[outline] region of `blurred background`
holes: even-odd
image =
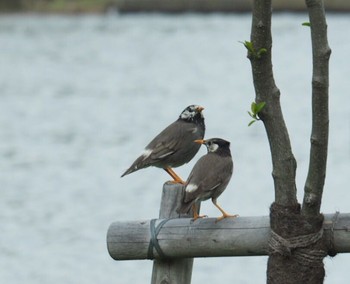
[[[222,12],[226,13],[233,12],[248,12],[251,8],[253,0],[163,0],[162,1],[156,0],[0,0],[0,10],[10,12],[22,11],[23,12],[34,12],[55,13],[59,12],[68,13],[104,13],[109,11],[130,12],[160,11],[163,12],[191,12],[195,11],[200,12]],[[275,11],[305,11],[305,0],[296,0],[292,1],[286,0],[276,0],[272,2]],[[325,6],[329,11],[336,11],[341,12],[350,11],[350,2],[347,0],[324,0]]]
[[[269,148],[263,125],[259,122],[247,127],[250,119],[247,113],[255,97],[249,60],[241,42],[250,38],[251,20],[249,9],[226,13],[206,9],[206,13],[127,13],[126,3],[136,5],[138,1],[33,1],[1,1],[0,21],[0,236],[0,283],[150,283],[152,261],[134,261],[116,262],[109,257],[106,246],[106,235],[109,224],[117,220],[137,220],[157,218],[162,186],[170,178],[164,171],[154,168],[141,170],[123,178],[119,177],[155,135],[177,118],[182,110],[190,104],[203,105],[207,129],[206,137],[221,137],[230,141],[235,167],[233,178],[218,202],[228,211],[245,216],[267,215],[274,197]],[[311,126],[311,47],[309,28],[301,25],[309,20],[306,12],[291,13],[286,6],[283,13],[273,13],[273,61],[276,82],[281,91],[281,102],[298,166],[297,175],[298,197],[301,202],[308,167],[309,141]],[[335,13],[331,7],[327,14],[329,43],[332,49],[330,64],[330,133],[327,176],[322,207],[322,213],[349,212],[349,193],[347,176],[350,171],[350,113],[347,100],[350,87],[348,76],[350,64],[349,13]],[[191,283],[265,283],[266,257],[196,258]],[[349,278],[349,254],[326,259],[326,283],[345,284]],[[207,152],[202,148],[193,161],[175,171],[185,179],[198,158]],[[201,212],[215,218],[220,213],[209,201],[202,204]],[[192,7],[188,11],[199,11]],[[325,1],[337,3],[346,1]]]

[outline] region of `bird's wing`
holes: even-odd
[[[175,153],[176,151],[177,140],[170,140],[168,141],[162,141],[158,143],[152,148],[152,152],[150,156],[151,160],[157,161],[162,159],[166,157]]]
[[[203,200],[208,199],[212,196],[213,192],[218,190],[221,191],[221,189],[226,187],[230,179],[232,174],[233,166],[231,157],[227,157],[223,158],[215,154],[207,154],[199,159],[193,168],[187,180],[187,185],[185,189],[186,191],[184,201],[187,202],[197,199],[201,199]]]
[[[222,182],[219,182],[212,186],[208,187],[207,180],[202,180],[198,185],[193,183],[191,183],[186,186],[186,191],[184,201],[186,203],[193,201],[197,199],[201,199],[205,200],[210,198],[213,191],[222,185]]]
[[[177,121],[171,124],[160,133],[148,144],[146,148],[153,151],[149,157],[150,161],[156,162],[166,157],[175,153],[178,149],[177,145],[182,142],[183,138],[183,131],[184,131],[182,123]]]
[[[222,179],[220,173],[222,169],[217,167],[216,158],[215,156],[209,157],[208,154],[199,159],[193,168],[187,180],[187,185],[185,189],[186,192],[184,201],[188,202],[197,198],[201,196],[202,197],[210,195],[211,192],[222,184]]]

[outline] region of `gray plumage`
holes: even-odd
[[[202,114],[203,107],[195,105],[190,105],[181,113],[178,119],[167,127],[159,134],[146,146],[144,151],[141,156],[138,157],[130,167],[130,168],[123,173],[122,177],[133,172],[146,167],[153,166],[166,169],[177,167],[189,162],[196,154],[201,146],[193,142],[195,139],[203,139],[205,132],[204,118]]]
[[[188,213],[192,205],[193,205],[197,202],[206,200],[211,198],[215,206],[218,207],[225,217],[232,216],[223,211],[221,207],[217,205],[216,200],[226,188],[231,178],[233,171],[233,163],[229,146],[231,145],[228,141],[218,138],[214,138],[206,140],[198,141],[198,142],[206,145],[208,153],[199,159],[193,168],[186,182],[185,194],[183,204],[176,210],[180,213]]]

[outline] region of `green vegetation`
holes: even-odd
[[[257,103],[253,102],[252,101],[251,108],[251,113],[249,110],[248,113],[251,118],[253,118],[248,125],[249,126],[250,126],[257,121],[260,120],[259,116],[259,112],[265,107],[266,103],[264,102]]]
[[[100,13],[106,11],[106,9],[114,4],[116,0],[1,0],[0,11],[28,11],[37,12],[60,13]],[[13,4],[16,3],[16,5]]]
[[[244,45],[248,52],[248,56],[254,57],[255,58],[260,59],[263,54],[267,52],[267,49],[265,48],[261,48],[257,51],[255,50],[252,42],[248,41],[243,41],[245,42],[239,42],[242,43]]]

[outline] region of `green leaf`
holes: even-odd
[[[266,104],[265,102],[261,102],[257,104],[257,103],[253,101],[251,104],[251,112],[249,111],[247,111],[250,117],[254,119],[249,122],[248,126],[250,126],[255,122],[261,119],[258,117],[258,113],[263,109]]]
[[[253,115],[254,115],[258,112],[256,112],[257,108],[256,109],[257,106],[255,102],[252,102],[251,105],[251,110]]]
[[[266,103],[265,102],[261,102],[257,104],[256,107],[256,113],[258,113],[265,107]]]
[[[310,22],[305,22],[301,24],[303,25],[301,26],[306,26],[310,27],[311,26]]]
[[[253,43],[248,41],[245,41],[245,45],[246,47],[250,52],[254,53],[254,50]]]
[[[254,120],[250,121],[250,123],[248,125],[248,127],[252,125],[252,124],[256,122],[256,120]]]
[[[242,42],[240,40],[240,43],[242,43],[249,52],[254,54],[255,53],[254,48],[252,42],[246,41]]]
[[[264,55],[267,51],[267,49],[266,48],[262,48],[258,51],[257,56],[259,59],[263,53]]]

